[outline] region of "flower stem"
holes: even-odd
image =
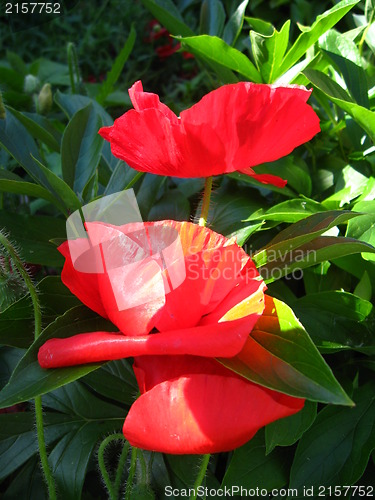
[[[197,491],[199,487],[202,483],[205,477],[210,458],[210,454],[205,454],[207,455],[203,455],[202,460],[200,467],[199,473],[196,479],[193,487],[193,491],[194,493],[190,496],[190,500],[196,500],[197,496]]]
[[[131,498],[131,493],[135,474],[136,470],[137,456],[138,449],[134,447],[132,447],[131,458],[130,468],[126,485],[126,487],[124,499],[126,500],[130,500]]]
[[[211,196],[212,188],[213,177],[211,176],[206,178],[203,196],[203,201],[202,205],[201,216],[199,220],[199,226],[206,226],[207,222],[208,215]]]
[[[41,309],[36,289],[29,275],[25,269],[22,262],[13,246],[5,235],[0,230],[0,244],[3,245],[7,252],[10,256],[14,265],[24,281],[29,291],[32,302],[34,313],[34,336],[35,340],[38,338],[41,332]],[[39,452],[42,468],[47,485],[50,500],[57,500],[55,483],[49,466],[44,435],[42,404],[41,397],[39,396],[35,398],[35,414]]]

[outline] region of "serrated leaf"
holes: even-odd
[[[290,22],[289,20],[285,22],[279,33],[275,28],[272,35],[268,36],[252,31],[250,32],[250,36],[252,43],[252,50],[257,67],[265,83],[272,83],[276,78],[278,74],[278,70],[288,45],[289,37]]]
[[[276,299],[266,296],[266,306],[263,314],[250,334],[242,351],[235,357],[228,359],[220,358],[219,360],[222,364],[244,377],[256,383],[277,391],[285,393],[296,397],[305,398],[310,400],[336,404],[351,405],[352,403],[341,387],[301,324],[287,305]]]
[[[250,81],[261,83],[262,81],[260,74],[247,56],[241,52],[225,43],[222,39],[214,36],[204,35],[195,36],[180,38],[181,42],[188,47],[190,51],[211,61],[218,64],[238,73]]]
[[[312,427],[304,434],[299,443],[291,470],[290,488],[312,487],[317,491],[320,486],[335,486],[352,485],[361,477],[367,464],[370,454],[375,447],[375,388],[372,382],[355,392],[353,398],[356,404],[354,408],[349,409],[345,408],[327,407],[320,412]]]

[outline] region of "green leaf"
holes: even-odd
[[[97,132],[102,125],[102,121],[100,116],[90,103],[88,106],[76,112],[71,119],[66,128],[62,139],[61,152],[61,160],[63,179],[75,192],[82,193],[86,185],[93,175],[99,163],[100,158],[103,145],[103,139]]]
[[[353,211],[364,213],[348,224],[346,236],[351,237],[375,246],[375,235],[374,231],[375,219],[375,201],[362,201],[354,205]],[[365,253],[361,255],[365,260],[375,261],[375,256],[370,253]]]
[[[269,262],[273,262],[278,261],[289,255],[285,260],[291,260],[291,251],[313,240],[335,226],[342,224],[353,218],[358,214],[348,211],[328,211],[314,214],[299,221],[291,225],[280,233],[265,247],[254,254],[253,259],[257,266],[263,265]],[[287,207],[292,209],[294,205]]]
[[[371,281],[369,275],[367,271],[365,271],[362,276],[359,282],[355,288],[353,294],[364,300],[370,301],[372,296],[372,288]]]
[[[347,349],[356,349],[362,352],[375,353],[375,337],[372,330],[374,325],[373,314],[373,307],[371,303],[347,292],[339,291],[327,291],[307,295],[299,299],[292,304],[293,309],[319,349],[325,351]]]
[[[73,381],[100,367],[100,364],[93,364],[80,366],[46,370],[41,368],[37,360],[37,354],[40,347],[44,342],[50,338],[66,338],[78,333],[94,331],[114,331],[113,325],[83,306],[79,306],[70,310],[47,327],[27,351],[17,366],[8,383],[0,393],[0,409],[14,404],[32,399],[39,395],[46,393]]]
[[[337,22],[359,2],[359,0],[343,0],[332,8],[317,17],[311,28],[304,29],[285,56],[276,75],[280,76],[295,64],[307,51],[323,34],[337,24]]]
[[[289,307],[279,300],[266,296],[266,305],[265,310],[252,331],[242,351],[235,357],[228,359],[220,358],[219,361],[225,366],[251,381],[274,390],[288,394],[292,396],[328,403],[348,405],[353,404],[343,390],[306,332]]]
[[[12,113],[26,128],[31,135],[45,144],[52,150],[58,152],[60,151],[60,135],[56,129],[52,126],[48,120],[40,115],[32,113],[22,113],[8,106],[5,108]]]
[[[134,401],[135,397],[138,392],[138,388],[134,373],[130,362],[126,359],[122,359],[109,362],[105,364],[98,369],[86,375],[83,382],[91,387],[96,392],[106,397],[130,406]]]
[[[289,20],[284,23],[279,33],[275,28],[272,35],[268,36],[252,31],[250,32],[250,36],[252,44],[252,48],[256,65],[265,83],[271,83],[276,79],[278,70],[288,45],[289,37],[290,22]]]
[[[125,64],[129,57],[133,49],[135,43],[136,37],[136,33],[135,29],[134,24],[132,24],[129,35],[123,47],[112,65],[111,69],[107,75],[106,80],[102,84],[96,97],[97,102],[103,104],[108,96],[114,89],[114,87],[122,72]]]
[[[45,484],[40,465],[39,457],[34,456],[22,467],[21,467],[13,477],[9,486],[3,495],[3,500],[13,500],[16,498],[26,498],[29,500],[48,500]]]
[[[170,33],[175,35],[190,36],[194,35],[194,32],[186,25],[178,9],[172,0],[141,0],[144,5],[153,15],[168,31]]]
[[[72,212],[81,208],[81,203],[77,196],[74,192],[68,185],[68,184],[41,163],[37,159],[33,157],[34,162],[38,164],[38,169],[44,174],[53,190],[66,207],[68,210]]]
[[[320,412],[312,427],[304,434],[299,443],[291,471],[290,488],[298,488],[301,492],[303,487],[313,487],[317,493],[319,486],[336,486],[351,485],[360,479],[368,462],[370,455],[375,446],[375,388],[372,382],[358,389],[354,394],[355,407],[350,409],[333,407],[326,407]]]
[[[236,49],[230,46],[221,39],[217,37],[206,35],[201,35],[199,36],[195,36],[180,38],[181,42],[192,52],[197,55],[208,59],[208,60],[223,66],[238,73],[250,81],[259,83],[263,82],[259,73],[248,57]]]
[[[203,0],[201,7],[200,14],[200,27],[199,34],[207,34],[211,36],[216,36],[220,37],[222,33],[224,27],[225,17],[226,17],[224,8],[222,2],[219,0]]]
[[[265,220],[269,220],[283,222],[294,223],[307,218],[310,214],[321,213],[325,208],[319,203],[309,199],[292,199],[278,204],[267,210],[261,209],[253,213],[246,221]]]
[[[187,198],[178,191],[177,190],[172,190],[164,194],[162,198],[152,206],[150,211],[148,215],[148,219],[153,221],[171,219],[179,221],[183,221],[189,219],[190,215],[190,204]],[[176,196],[176,191],[178,193]]]
[[[366,131],[373,141],[375,141],[375,112],[372,111],[354,102],[344,89],[322,72],[311,69],[306,69],[303,73],[309,80],[312,84],[328,96],[330,100],[346,112]]]
[[[59,389],[43,397],[44,406],[63,413],[72,420],[72,424],[66,430],[63,436],[50,452],[49,459],[58,489],[63,498],[74,500],[81,497],[82,489],[90,458],[100,438],[110,432],[120,431],[125,415],[124,410],[97,397],[90,393],[79,381]]]
[[[320,41],[320,46],[339,69],[343,76],[348,90],[355,101],[362,106],[368,108],[369,104],[366,73],[362,66],[362,62],[359,50],[354,42],[344,35],[342,35],[334,30],[330,30]]]
[[[34,338],[34,312],[29,294],[15,302],[6,309],[0,313],[0,343],[4,345],[26,348],[30,346]],[[78,300],[61,281],[60,277],[54,276],[47,276],[37,285],[37,289],[42,310],[42,323],[45,327],[51,322],[55,320],[56,316],[64,313],[69,309],[80,304]]]
[[[30,182],[23,181],[22,178],[15,175],[5,170],[0,169],[0,191],[12,193],[17,194],[21,194],[37,198],[41,198],[47,200],[58,208],[61,212],[66,213],[66,210],[64,206],[50,191],[43,187],[37,184]]]
[[[299,279],[303,269],[325,261],[331,260],[356,253],[375,253],[375,248],[367,244],[351,238],[323,236],[318,236],[312,241],[299,247],[296,249],[284,254],[280,259],[272,261],[261,267],[258,270],[266,282],[270,282],[292,273],[292,277]],[[273,252],[273,256],[278,255]]]
[[[135,171],[135,170],[130,168],[125,162],[119,161],[117,165],[113,171],[111,176],[108,182],[105,190],[104,195],[108,195],[116,193],[129,188],[129,185],[133,185],[132,183],[137,180],[139,175],[144,173]]]
[[[241,32],[243,26],[244,18],[244,14],[247,6],[250,0],[243,0],[236,9],[231,16],[224,29],[223,35],[222,37],[225,42],[229,45],[234,46]]]
[[[140,211],[143,219],[148,220],[149,213],[159,197],[160,197],[160,192],[166,180],[167,177],[146,173],[142,179],[142,181],[138,191],[136,195]]]
[[[62,256],[48,240],[55,238],[64,237],[66,233],[66,224],[64,220],[48,216],[41,216],[21,215],[8,212],[4,210],[0,210],[0,227],[4,227],[9,233],[12,239],[20,246],[22,259],[29,264],[37,264],[53,266],[61,266],[63,262]]]
[[[38,452],[37,436],[35,430],[35,415],[30,412],[20,412],[18,413],[0,414],[0,480],[2,480],[21,466],[31,457]],[[64,434],[66,421],[65,416],[51,413],[44,420],[44,431],[47,444],[49,444],[57,439]]]
[[[240,494],[241,487],[247,490],[265,489],[270,492],[273,489],[278,489],[282,487],[287,483],[288,477],[288,463],[280,450],[276,450],[272,453],[267,455],[264,442],[264,432],[262,429],[245,445],[235,450],[225,474],[221,488],[231,488],[234,493]]]
[[[266,426],[265,430],[266,444],[266,452],[267,456],[276,446],[290,446],[297,442],[314,421],[317,413],[317,404],[314,402],[306,401],[303,409],[295,414],[285,418],[280,419]]]

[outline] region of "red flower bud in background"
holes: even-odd
[[[319,120],[312,108],[306,103],[311,92],[301,86],[290,86],[278,87],[273,85],[246,83],[227,85],[209,93],[193,106],[182,112],[179,118],[166,106],[160,102],[159,97],[155,94],[143,92],[142,84],[138,80],[129,91],[134,108],[123,115],[115,121],[113,126],[101,128],[99,132],[106,140],[110,141],[112,153],[117,157],[125,161],[134,169],[160,175],[180,177],[205,177],[238,171],[253,177],[263,183],[282,187],[287,182],[276,176],[256,173],[252,168],[259,164],[276,160],[292,152],[294,148],[308,141],[320,131]]]

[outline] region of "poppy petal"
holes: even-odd
[[[304,400],[291,397],[262,387],[237,377],[206,374],[191,374],[160,383],[139,397],[131,407],[124,424],[123,433],[132,446],[148,450],[174,454],[202,454],[229,451],[246,443],[262,427],[276,420],[293,414],[302,409]]]

